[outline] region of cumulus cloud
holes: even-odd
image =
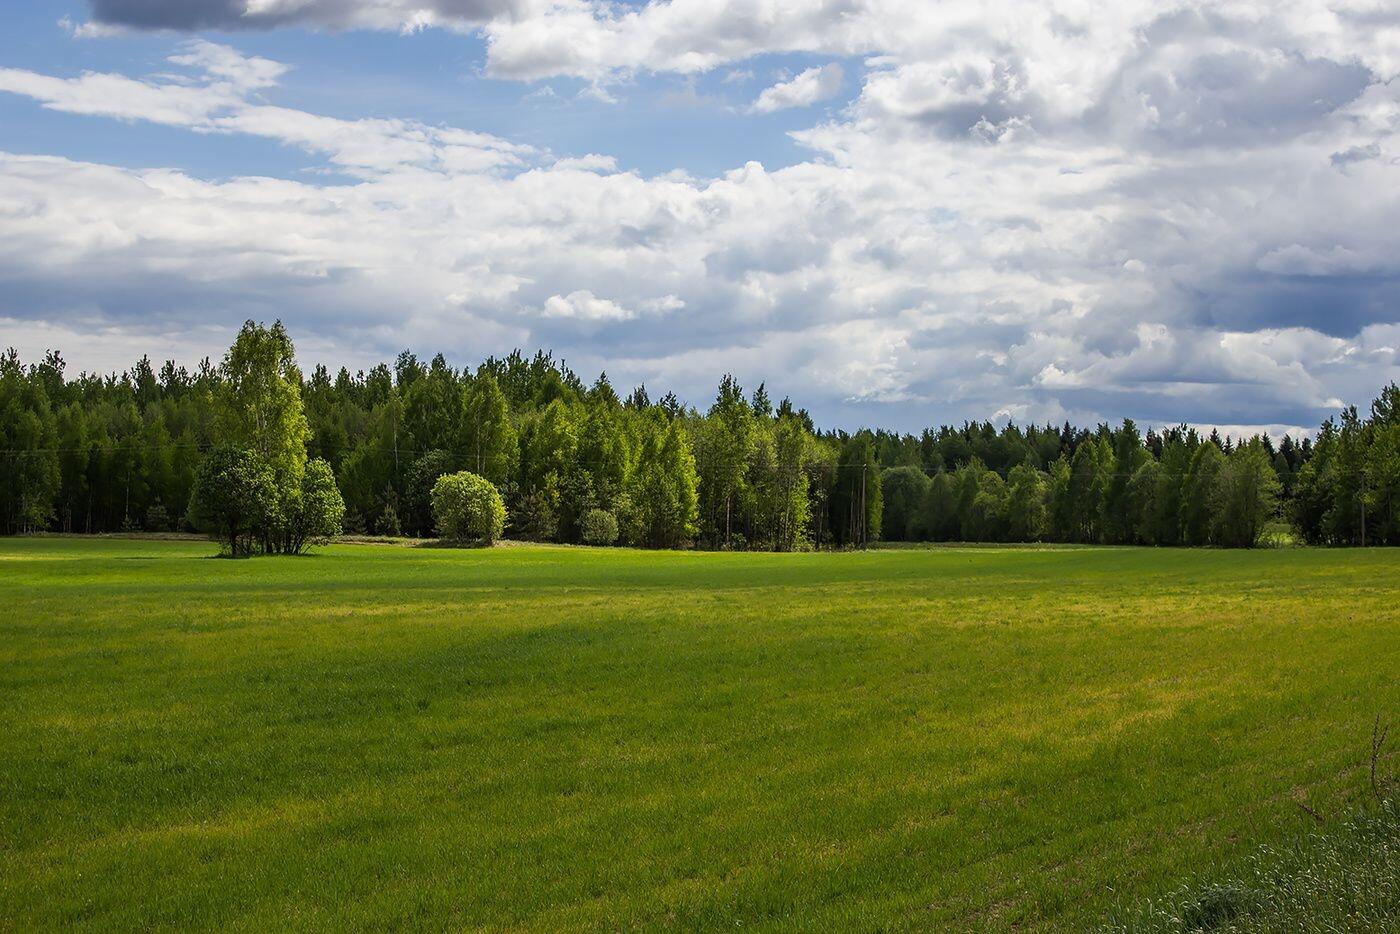
[[[636,316],[635,312],[607,299],[597,297],[587,290],[578,290],[566,296],[554,295],[546,300],[542,312],[543,316],[549,318],[563,318],[590,321],[626,321]]]
[[[259,57],[244,56],[229,47],[194,39],[168,60],[173,64],[195,71],[195,77],[169,76],[135,79],[119,75],[87,73],[75,78],[58,78],[20,69],[0,68],[0,90],[29,97],[54,110],[188,128],[196,132],[245,134],[269,138],[321,155],[348,172],[373,172],[408,165],[445,171],[473,170],[523,164],[534,149],[486,134],[407,121],[375,119],[345,120],[264,104],[255,99],[252,93],[275,85],[287,66]]]
[[[788,108],[804,107],[833,98],[839,93],[843,80],[843,72],[839,64],[832,63],[824,66],[807,69],[790,79],[773,85],[763,90],[749,109],[753,113],[765,114]]]
[[[0,163],[0,279],[15,342],[41,341],[45,321],[80,322],[94,333],[178,333],[191,308],[286,319],[331,360],[377,358],[406,345],[473,358],[517,345],[554,347],[580,368],[672,387],[700,402],[724,370],[789,391],[831,422],[915,425],[942,418],[1083,419],[1128,415],[1143,421],[1309,428],[1341,400],[1360,401],[1400,372],[1400,224],[1400,15],[1384,0],[1081,3],[950,0],[678,0],[634,6],[578,0],[528,0],[507,4],[349,0],[175,4],[110,0],[93,6],[98,19],[131,27],[268,26],[294,21],[330,27],[448,25],[485,34],[488,74],[525,79],[567,74],[603,89],[613,78],[651,71],[693,74],[780,52],[862,59],[849,106],[792,136],[811,156],[776,171],[752,162],[709,177],[623,173],[608,154],[563,158],[487,134],[408,121],[333,118],[273,104],[284,66],[205,43],[178,50],[179,78],[0,70],[0,88],[68,112],[272,139],[313,153],[340,172],[335,178],[205,180],[177,170],[134,170],[45,156],[6,155]],[[823,90],[818,69],[763,91],[773,109],[813,102]]]

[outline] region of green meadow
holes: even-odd
[[[1328,817],[1366,798],[1371,721],[1400,711],[1400,551],[1287,549],[1256,551],[956,547],[829,554],[687,553],[521,546],[473,550],[342,544],[302,558],[215,560],[206,542],[25,538],[0,541],[0,928],[437,929],[1078,929],[1096,927],[1113,911],[1240,866],[1254,853],[1313,827],[1298,801]]]

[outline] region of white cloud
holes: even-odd
[[[553,295],[546,300],[541,313],[545,318],[557,318],[576,319],[588,321],[624,321],[636,317],[636,313],[610,300],[597,297],[587,290],[578,290],[565,296]]]
[[[764,114],[795,107],[804,107],[833,98],[839,93],[843,80],[843,72],[839,64],[831,63],[824,66],[807,69],[790,79],[773,85],[763,90],[750,108],[750,112]]]
[[[140,79],[88,72],[76,78],[58,78],[20,69],[0,68],[0,90],[33,98],[53,110],[184,127],[198,132],[239,133],[269,138],[323,155],[348,172],[375,172],[410,164],[443,171],[475,171],[488,168],[522,165],[533,153],[532,147],[514,144],[487,134],[408,121],[375,119],[345,120],[259,103],[252,94],[274,86],[287,69],[280,63],[242,55],[229,47],[194,39],[168,61],[195,72],[197,77],[162,76]]]
[[[187,44],[184,51],[170,57],[169,61],[174,64],[201,71],[211,79],[225,81],[235,88],[246,91],[275,86],[288,69],[284,64],[255,56],[246,56],[229,47],[204,40],[193,40]]]
[[[552,166],[558,170],[572,170],[594,172],[609,173],[617,171],[617,163],[615,157],[591,153],[580,157],[568,157],[555,160]]]
[[[58,26],[76,39],[96,39],[118,37],[127,31],[123,27],[97,22],[78,22],[67,16],[63,16],[57,22]]]
[[[398,28],[413,22],[484,30],[490,74],[526,78],[571,75],[600,90],[649,70],[693,74],[774,53],[865,57],[850,106],[793,136],[811,157],[776,171],[753,162],[710,177],[622,173],[609,153],[561,158],[490,135],[402,120],[336,119],[272,104],[284,65],[203,43],[182,48],[173,61],[185,77],[58,76],[0,69],[0,88],[64,111],[271,139],[317,154],[339,178],[203,180],[175,170],[137,171],[43,156],[0,156],[0,278],[17,342],[45,340],[36,322],[58,320],[94,334],[175,333],[194,307],[227,318],[283,316],[332,360],[381,357],[406,344],[471,359],[517,345],[554,347],[579,368],[675,388],[700,402],[724,370],[787,392],[832,420],[913,423],[1012,413],[1027,420],[1132,416],[1145,424],[1310,425],[1339,399],[1360,401],[1399,372],[1400,163],[1400,15],[1380,0],[1099,4],[889,0],[676,0],[637,7],[566,0],[496,4],[312,1],[257,5],[253,19]],[[840,84],[815,68],[762,92],[759,112],[834,97]],[[170,15],[224,16],[231,4],[208,0]]]

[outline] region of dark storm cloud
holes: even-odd
[[[1126,382],[1110,391],[1094,388],[1058,390],[1055,397],[1070,408],[1098,412],[1131,412],[1141,427],[1165,427],[1184,422],[1191,424],[1256,425],[1314,425],[1336,413],[1328,406],[1299,404],[1296,399],[1280,397],[1275,387],[1266,384],[1215,378],[1194,382],[1184,378],[1173,382],[1174,392],[1163,392],[1163,383],[1148,381],[1135,385]]]
[[[1294,276],[1259,274],[1242,274],[1226,282],[1213,283],[1194,297],[1194,319],[1197,324],[1237,331],[1285,327],[1309,328],[1332,337],[1350,338],[1369,325],[1394,322],[1400,307],[1400,277],[1380,275],[1366,276]]]
[[[156,29],[165,28],[183,30],[238,27],[248,25],[243,16],[244,4],[235,0],[92,0],[93,17],[100,22],[142,29]]]

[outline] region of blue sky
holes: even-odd
[[[621,385],[642,381],[703,404],[724,371],[791,395],[829,425],[915,428],[942,420],[1118,419],[1297,432],[1400,375],[1400,12],[1381,0],[1291,0],[1285,3],[1129,2],[1098,10],[1076,2],[860,0],[336,0],[21,0],[7,4],[0,36],[0,339],[31,357],[58,346],[76,368],[121,369],[142,353],[188,360],[219,353],[245,316],[286,319],[304,361],[366,366],[406,348],[466,364],[515,347],[549,347],[589,377],[604,366]]]
[[[792,53],[760,56],[733,67],[692,75],[647,76],[621,83],[610,91],[625,107],[588,97],[589,81],[566,76],[528,81],[494,80],[484,75],[485,44],[480,36],[431,28],[413,32],[289,28],[264,31],[205,30],[199,36],[293,66],[275,90],[276,104],[346,119],[365,117],[401,118],[470,128],[529,143],[566,156],[608,151],[622,168],[650,175],[681,169],[699,175],[715,175],[752,159],[774,169],[800,161],[808,154],[786,134],[840,109],[859,87],[853,84],[819,106],[758,115],[744,110],[766,84],[762,78],[824,64],[833,59]],[[171,163],[210,178],[260,174],[286,175],[317,166],[317,160],[275,143],[241,138],[208,139],[150,127],[94,134],[93,121],[53,114],[34,101],[0,95],[0,144],[11,150],[54,152],[136,168]],[[170,32],[129,32],[117,38],[75,41],[68,23],[83,23],[89,16],[87,4],[19,0],[5,14],[6,29],[0,35],[0,60],[5,66],[68,76],[90,71],[140,75],[163,71],[183,35]]]

